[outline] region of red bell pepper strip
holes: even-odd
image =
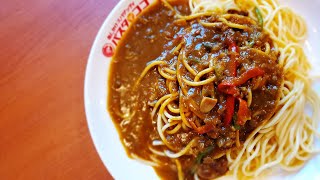
[[[239,94],[239,91],[237,87],[232,85],[220,83],[218,86],[218,89],[219,91],[229,95],[235,96],[235,95]]]
[[[224,125],[230,125],[232,118],[232,117],[234,113],[235,101],[235,97],[231,95],[228,95],[227,98],[225,108],[226,106],[226,111],[224,119]]]
[[[247,122],[246,121],[251,119],[251,113],[249,109],[246,101],[240,98],[238,98],[239,102],[239,109],[237,115],[238,119],[237,117],[237,124],[239,125],[243,125]]]
[[[239,93],[238,89],[235,87],[241,85],[248,81],[250,79],[254,77],[263,75],[264,73],[264,72],[261,68],[257,67],[256,67],[249,70],[242,74],[238,77],[229,79],[224,81],[218,85],[218,90],[227,94],[235,95],[235,94]]]
[[[231,51],[232,52],[230,56],[230,60],[228,64],[227,63],[227,68],[229,72],[231,77],[235,77],[236,75],[237,68],[238,64],[236,60],[236,56],[237,57],[239,52],[239,48],[238,47],[234,41],[228,40],[230,41],[229,46],[229,51]]]
[[[260,76],[264,74],[265,72],[261,68],[257,67],[250,69],[239,76],[240,77],[233,78],[229,80],[227,80],[221,83],[222,84],[223,84],[234,86],[238,86],[243,84],[249,80],[250,79],[254,77]]]
[[[191,126],[196,132],[200,134],[204,134],[209,132],[213,130],[214,126],[211,124],[206,124],[202,126],[199,127],[198,128],[192,120],[191,122],[189,122]]]
[[[236,58],[239,54],[239,49],[236,44],[232,39],[228,39],[229,51],[231,51],[230,60],[227,66],[229,72],[231,77],[236,77],[237,67],[237,62]],[[232,119],[233,113],[234,115],[235,97],[232,95],[228,95],[227,98],[225,108],[226,106],[226,111],[224,119],[224,123],[226,126],[230,125]],[[234,88],[233,90],[232,88],[228,94],[235,93],[236,89]]]

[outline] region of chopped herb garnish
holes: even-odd
[[[257,17],[259,25],[263,30],[263,17],[261,12],[258,7],[255,7],[255,13]]]
[[[223,75],[223,73],[225,69],[221,64],[216,64],[218,65],[214,66],[215,70],[215,74],[217,77],[217,79],[220,79]]]
[[[241,129],[241,126],[237,124],[237,118],[238,120],[237,114],[234,114],[232,120],[233,118],[233,125],[234,129],[239,130]]]
[[[234,127],[236,130],[240,130],[241,128],[241,126],[236,123],[235,122]]]
[[[253,47],[255,43],[255,42],[256,41],[252,40],[248,42],[248,46],[251,47]]]
[[[196,57],[190,56],[189,55],[188,60],[189,62],[196,63],[200,63],[200,59]]]
[[[214,150],[214,146],[212,145],[210,146],[209,146],[202,152],[197,155],[196,160],[192,168],[192,173],[195,173],[198,167],[198,166],[201,162],[203,158],[209,154]]]
[[[199,164],[200,164],[202,159],[206,156],[213,151],[214,147],[213,145],[208,147],[203,151],[204,152],[199,153],[196,159],[196,163]]]

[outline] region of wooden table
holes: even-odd
[[[29,179],[112,179],[99,157],[95,149],[88,130],[84,109],[84,76],[88,55],[94,39],[102,23],[118,0],[30,0],[26,1],[16,0],[1,0],[0,5],[0,179],[4,180]]]

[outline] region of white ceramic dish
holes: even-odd
[[[115,127],[107,110],[107,98],[108,74],[112,55],[121,36],[121,33],[127,29],[129,21],[127,17],[130,12],[136,15],[155,0],[121,0],[109,15],[103,24],[98,34],[92,47],[87,66],[85,81],[85,107],[88,124],[91,135],[96,148],[99,155],[104,164],[115,179],[120,180],[146,179],[150,180],[158,178],[152,168],[135,161],[128,158],[122,145]],[[298,0],[287,0],[281,3],[291,7],[306,19],[309,31],[308,39],[305,44],[305,50],[314,67],[312,73],[319,74],[320,70],[320,23],[319,19],[320,15],[320,0],[308,0],[304,1]],[[308,162],[304,168],[297,173],[289,175],[279,174],[275,175],[272,179],[300,179],[305,178],[310,179],[320,179],[320,172],[319,168],[320,160],[320,156],[318,155]],[[320,95],[320,84],[319,81],[314,85]]]

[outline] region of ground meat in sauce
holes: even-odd
[[[215,127],[209,132],[201,135],[192,130],[188,131],[182,130],[175,134],[167,136],[167,140],[179,151],[193,139],[197,137],[197,142],[188,155],[180,157],[185,179],[193,179],[192,168],[198,155],[209,147],[214,147],[213,151],[204,157],[197,169],[198,176],[204,179],[220,177],[228,171],[228,163],[225,155],[217,159],[211,158],[227,149],[235,147],[236,132],[233,126],[226,126],[223,122],[225,111],[226,95],[217,89],[217,85],[227,78],[229,73],[226,66],[230,60],[230,53],[226,42],[228,37],[233,38],[240,49],[238,60],[240,65],[237,69],[237,74],[241,74],[254,67],[260,67],[266,73],[261,77],[253,78],[240,86],[240,97],[246,100],[248,93],[248,88],[252,90],[251,118],[239,131],[241,142],[245,141],[246,137],[264,120],[270,118],[274,113],[279,97],[279,90],[283,78],[281,69],[277,63],[278,53],[274,50],[271,39],[255,24],[251,24],[244,20],[231,18],[230,21],[251,27],[250,32],[231,28],[223,24],[216,27],[204,27],[197,21],[177,22],[170,10],[158,2],[145,11],[128,30],[119,45],[111,65],[108,106],[114,122],[117,126],[123,143],[129,155],[132,153],[142,158],[149,160],[152,153],[148,148],[152,145],[152,141],[160,139],[156,128],[156,120],[151,118],[152,105],[160,98],[170,92],[166,87],[166,81],[155,68],[149,72],[139,86],[137,91],[132,91],[133,86],[148,62],[162,56],[170,64],[177,62],[177,56],[167,53],[184,40],[184,47],[188,61],[192,68],[200,71],[207,67],[212,59],[215,67],[216,82],[210,87],[202,87],[214,90],[214,94],[207,94],[217,99],[216,105],[208,113],[198,112],[192,118],[196,119],[200,124],[211,124]],[[154,169],[162,179],[177,179],[176,167],[174,161],[165,157],[156,157],[162,162],[162,166]],[[182,102],[175,102],[175,104],[183,103],[185,107],[191,109],[190,104],[200,105],[202,97],[201,93],[202,89],[198,87],[189,88],[187,95],[183,97]],[[182,14],[190,14],[187,2],[183,1],[178,1],[172,4]],[[247,12],[240,12],[231,9],[228,13],[248,16]],[[270,54],[265,53],[265,42],[269,42],[271,50]],[[214,21],[215,16],[202,18],[203,21]],[[256,41],[251,48],[246,45],[251,41]],[[178,83],[174,83],[174,90],[179,91]],[[185,71],[185,79],[192,76]],[[235,109],[239,108],[236,103]]]

